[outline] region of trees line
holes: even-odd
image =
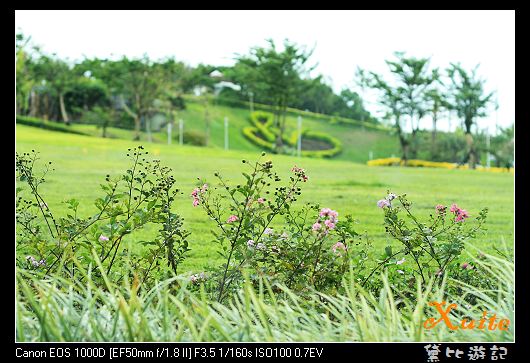
[[[87,58],[72,64],[54,54],[50,55],[31,43],[29,38],[20,33],[16,37],[16,100],[17,114],[48,119],[60,119],[67,125],[74,120],[96,123],[102,127],[104,136],[108,125],[134,125],[135,139],[139,139],[143,122],[150,129],[150,118],[156,113],[164,113],[169,123],[175,120],[179,111],[185,108],[184,94],[195,92],[201,95],[204,102],[204,113],[207,145],[210,125],[209,105],[213,94],[226,100],[255,102],[270,105],[274,118],[274,125],[278,130],[276,145],[279,153],[283,148],[283,135],[286,129],[286,117],[289,107],[377,124],[381,123],[365,109],[361,95],[346,88],[336,95],[321,75],[311,78],[310,73],[316,68],[309,63],[313,51],[285,40],[281,51],[271,39],[266,47],[252,47],[247,54],[235,56],[235,65],[227,67],[200,64],[194,67],[171,58],[155,61],[145,56],[135,59],[125,57],[115,60],[95,58]],[[464,160],[473,168],[479,157],[472,130],[478,119],[487,115],[493,94],[484,92],[484,79],[477,78],[476,68],[469,72],[456,63],[451,64],[443,73],[438,69],[429,70],[429,58],[408,57],[403,53],[395,53],[395,59],[386,61],[393,79],[389,81],[373,71],[358,69],[356,73],[357,82],[361,87],[376,90],[379,96],[378,104],[385,114],[400,141],[403,161],[416,157],[419,149],[420,121],[429,115],[433,123],[430,144],[431,159],[436,159],[438,154],[437,125],[440,113],[449,110],[457,114],[465,131],[467,148]]]

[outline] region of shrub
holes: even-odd
[[[257,134],[259,131],[257,128],[250,126],[243,128],[242,132],[245,137],[252,142],[257,145],[271,151],[275,148],[273,146],[274,144],[273,143],[265,140],[261,137],[257,136]]]
[[[462,266],[459,258],[464,248],[464,244],[475,236],[482,229],[487,217],[487,207],[479,212],[475,219],[477,224],[471,225],[468,219],[472,216],[465,210],[452,203],[450,208],[440,204],[434,207],[427,221],[422,221],[413,214],[412,203],[403,195],[398,196],[389,192],[386,198],[379,200],[376,205],[384,211],[384,220],[386,233],[393,239],[399,243],[400,247],[396,252],[389,244],[385,249],[376,266],[363,281],[362,285],[370,284],[370,277],[381,267],[385,267],[397,288],[402,288],[415,283],[418,278],[424,284],[431,279],[440,279],[449,271],[468,268],[467,264]],[[406,219],[400,216],[406,214]],[[381,284],[377,280],[375,284]]]
[[[54,121],[49,121],[42,119],[32,117],[16,115],[16,123],[29,126],[41,128],[48,130],[69,133],[73,134],[86,135],[86,134],[78,130],[74,130],[70,127],[62,123]]]
[[[205,133],[197,130],[188,130],[183,132],[183,143],[185,144],[197,146],[206,146],[206,137]],[[179,140],[180,135],[178,133],[172,138],[175,140]]]
[[[68,211],[65,216],[56,216],[41,194],[40,187],[51,168],[51,162],[46,164],[41,174],[35,169],[39,158],[36,152],[16,154],[17,188],[16,220],[17,224],[17,265],[33,270],[40,276],[55,274],[73,277],[78,269],[78,265],[87,266],[94,263],[94,256],[98,256],[98,261],[105,267],[107,275],[118,280],[123,277],[119,269],[129,258],[144,283],[153,277],[153,272],[157,272],[159,277],[168,273],[158,261],[163,257],[172,274],[176,274],[178,264],[182,261],[189,249],[187,240],[188,234],[183,228],[183,219],[171,211],[174,199],[179,190],[175,188],[175,181],[169,168],[161,165],[158,160],[147,160],[147,152],[140,147],[127,150],[131,165],[122,176],[112,178],[108,174],[101,186],[104,195],[96,199],[94,204],[98,211],[94,216],[83,217],[78,213],[79,203],[75,198],[65,201]],[[145,247],[138,253],[128,253],[121,248],[125,239],[136,231],[151,223],[161,226],[158,233],[152,240],[137,242]],[[22,182],[28,185],[29,191],[25,192],[21,186]]]
[[[302,156],[313,157],[329,158],[338,155],[342,150],[342,143],[337,139],[327,134],[309,130],[305,130],[303,133],[303,139],[313,139],[322,141],[330,145],[330,148],[321,150],[302,150]],[[298,138],[298,132],[294,131],[291,136],[292,145],[296,145]]]
[[[308,204],[298,211],[293,210],[293,205],[301,194],[301,184],[309,180],[304,170],[296,166],[291,169],[293,174],[284,185],[280,185],[281,179],[273,170],[272,161],[250,163],[243,159],[249,170],[243,173],[244,182],[235,186],[229,186],[219,173],[214,174],[219,182],[218,186],[209,185],[203,179],[191,193],[194,207],[201,207],[218,228],[213,237],[220,247],[219,252],[225,259],[225,263],[218,269],[209,272],[211,277],[208,288],[218,301],[222,301],[232,292],[239,288],[245,271],[249,273],[251,279],[256,281],[260,278],[265,278],[272,283],[276,282],[285,284],[302,293],[311,287],[320,291],[335,290],[340,286],[340,278],[346,271],[349,261],[356,258],[359,263],[358,268],[362,268],[366,255],[366,248],[360,253],[356,253],[353,248],[360,238],[353,228],[353,218],[348,216],[339,222],[338,213],[328,208],[320,209],[318,205]],[[280,224],[277,218],[284,216],[284,224]]]
[[[461,169],[468,170],[469,168],[467,164],[462,165],[454,163],[444,162],[438,162],[422,160],[413,159],[407,160],[406,164],[402,159],[395,157],[390,158],[386,158],[370,160],[367,163],[368,166],[396,166],[419,167],[433,168],[456,169]],[[488,168],[478,165],[475,170],[481,171],[496,172],[507,172],[514,173],[514,168],[509,168],[492,167]]]
[[[275,151],[275,144],[278,133],[272,126],[273,121],[270,113],[260,111],[256,111],[251,114],[250,119],[253,127],[247,127],[243,129],[243,135],[250,141],[259,146],[271,151]],[[321,141],[329,145],[329,148],[318,150],[302,150],[302,156],[313,157],[321,157],[326,158],[335,156],[342,151],[342,146],[339,140],[327,134],[308,130],[303,130],[303,140],[312,139]],[[298,139],[298,131],[294,130],[289,137],[284,134],[283,139],[287,146],[285,150],[295,153]]]

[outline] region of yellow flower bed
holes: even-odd
[[[392,158],[388,158],[376,159],[368,161],[367,164],[369,166],[397,166],[420,167],[438,168],[451,169],[469,169],[467,164],[463,165],[459,165],[455,163],[443,162],[438,162],[414,159],[409,159],[406,166],[401,158],[394,157]],[[503,172],[509,172],[514,175],[514,168],[510,168],[508,171],[506,168],[492,167],[489,168],[477,165],[475,170],[481,171],[496,172],[498,173]]]

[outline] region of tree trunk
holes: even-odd
[[[66,111],[64,99],[64,95],[61,91],[59,94],[60,110],[63,121],[66,125],[70,125],[70,123],[67,112]]]
[[[152,143],[152,139],[151,126],[150,121],[151,121],[149,116],[148,115],[145,119],[146,129],[148,138],[148,142],[151,143]]]
[[[395,125],[399,139],[401,148],[402,150],[402,157],[401,159],[404,163],[404,165],[407,165],[409,149],[409,144],[405,137],[401,128],[399,115],[395,117]]]
[[[418,147],[418,145],[416,141],[417,135],[417,130],[413,130],[411,134],[410,142],[408,144],[410,150],[410,154],[413,159],[417,159]]]
[[[49,108],[50,99],[49,94],[46,94],[45,97],[45,102],[44,113],[43,117],[45,121],[49,120],[49,112],[50,106]]]
[[[39,103],[39,96],[33,89],[30,94],[30,110],[29,115],[32,117],[36,117],[38,113]]]
[[[402,160],[405,166],[407,165],[408,161],[409,148],[409,144],[406,142],[401,142],[402,152]]]
[[[473,137],[471,133],[466,133],[466,140],[468,148],[467,160],[469,165],[470,170],[471,169],[475,169],[476,168],[477,158],[477,153],[475,148],[474,143]]]
[[[134,118],[135,128],[135,134],[133,140],[136,141],[140,140],[141,124],[141,120],[139,115],[135,114]]]
[[[433,128],[431,136],[431,159],[434,160],[436,159],[437,155],[436,141],[437,127],[437,115],[435,112],[433,115]]]

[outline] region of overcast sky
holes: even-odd
[[[479,75],[487,80],[486,90],[497,92],[499,105],[498,114],[493,111],[490,116],[479,121],[480,127],[491,127],[492,132],[496,122],[504,127],[515,121],[515,11],[510,11],[16,11],[15,30],[20,29],[45,51],[76,61],[84,57],[140,56],[146,53],[154,59],[170,56],[193,65],[204,63],[216,65],[232,65],[234,53],[245,53],[254,45],[266,45],[265,39],[272,38],[279,44],[286,38],[301,45],[315,48],[312,58],[313,63],[318,63],[315,73],[322,73],[337,92],[344,87],[355,88],[354,75],[357,66],[385,74],[387,68],[384,60],[391,58],[394,51],[405,51],[409,56],[432,57],[430,66],[445,68],[451,62],[459,62],[469,70],[480,62]],[[374,113],[378,110],[375,95],[363,94],[367,100],[367,108]],[[425,127],[429,126],[429,121],[425,119]],[[456,123],[453,115],[452,126]]]

